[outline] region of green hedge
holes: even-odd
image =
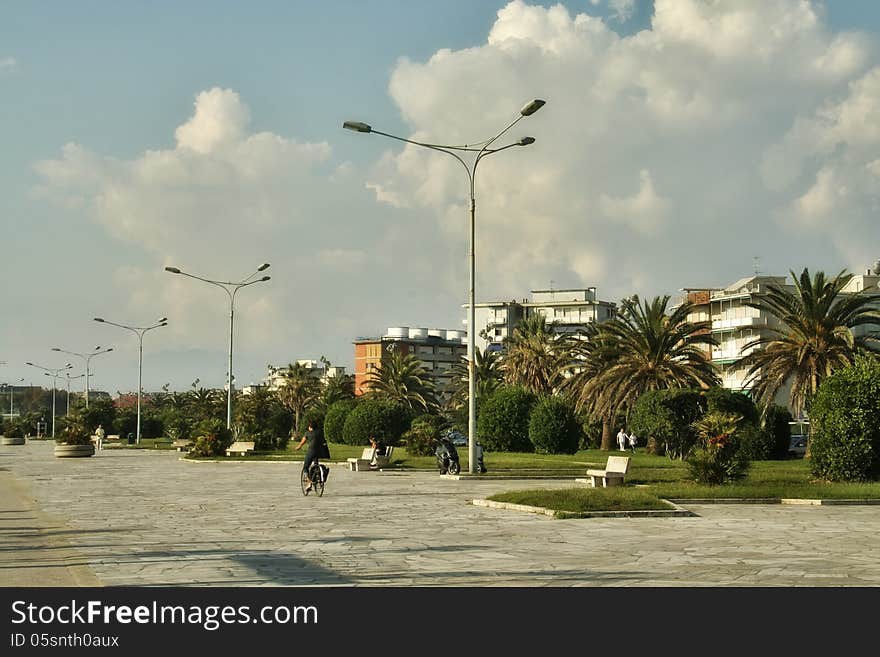
[[[697,437],[692,424],[705,414],[707,403],[706,397],[698,391],[686,389],[669,389],[646,392],[635,402],[630,418],[630,429],[646,441],[648,445],[657,444],[657,454],[665,453],[671,458],[684,459],[697,443]]]
[[[540,399],[531,412],[529,424],[529,437],[534,447],[534,452],[546,454],[574,454],[579,449],[582,433],[581,426],[570,403],[563,398],[550,396]]]
[[[862,357],[854,365],[840,370],[823,381],[812,400],[809,413],[812,431],[809,446],[811,472],[816,476],[829,481],[860,481],[877,479],[880,474],[880,362],[876,358]]]
[[[529,437],[529,424],[531,412],[537,400],[536,396],[525,388],[517,386],[504,386],[495,391],[484,403],[477,419],[477,439],[487,451],[534,452],[534,446]]]
[[[386,400],[374,398],[362,400],[348,415],[343,428],[343,442],[350,445],[368,445],[371,436],[388,445],[396,445],[402,435],[409,427],[411,420],[411,411],[400,404]]]
[[[444,423],[443,419],[438,416],[430,415],[424,415],[413,420],[411,427],[403,436],[406,440],[406,447],[408,455],[426,456],[430,456],[434,454],[438,439],[440,438]]]
[[[344,427],[347,416],[358,405],[358,400],[354,399],[346,399],[331,404],[327,409],[324,420],[324,430],[326,439],[330,442],[337,443],[344,443]]]

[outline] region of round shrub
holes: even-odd
[[[91,433],[88,429],[81,414],[73,414],[63,419],[60,430],[57,435],[56,442],[60,444],[77,445],[87,445],[91,444]]]
[[[717,485],[743,478],[747,472],[750,464],[742,450],[738,435],[741,426],[753,426],[744,423],[742,416],[715,411],[707,413],[692,425],[698,437],[697,447],[689,453],[686,462],[690,476],[698,483]]]
[[[189,454],[194,456],[211,457],[224,455],[225,451],[232,443],[232,435],[229,429],[227,429],[224,422],[218,419],[207,419],[200,422],[195,428],[193,432],[197,437],[194,445]]]
[[[343,434],[345,422],[348,415],[358,404],[358,400],[354,399],[348,399],[335,402],[328,407],[326,413],[324,420],[324,430],[326,439],[330,442],[336,443],[340,443],[344,442]]]
[[[570,404],[564,398],[551,396],[540,399],[536,404],[531,413],[529,425],[529,437],[534,447],[535,452],[546,454],[573,454],[578,451],[582,432],[581,427]]]
[[[426,456],[433,455],[444,424],[441,417],[429,415],[424,415],[413,420],[411,427],[403,436],[406,441],[406,445],[407,453],[411,455]]]
[[[830,481],[862,481],[876,479],[880,473],[880,362],[876,358],[859,358],[854,365],[836,372],[821,383],[811,402],[810,410],[811,434],[809,448],[811,470],[814,476]]]
[[[741,427],[738,431],[737,435],[740,445],[740,450],[743,456],[749,460],[768,460],[774,457],[775,447],[775,437],[772,433],[744,420]]]
[[[375,398],[371,398],[360,402],[347,416],[343,429],[343,442],[350,445],[368,445],[371,436],[388,445],[396,445],[401,436],[408,427],[411,419],[410,411],[400,404],[391,401]]]
[[[487,398],[477,419],[477,439],[487,451],[534,452],[534,446],[529,438],[529,422],[532,409],[537,401],[535,395],[523,387],[517,386],[505,386],[500,388]]]
[[[760,412],[752,399],[743,393],[735,392],[725,388],[716,386],[706,389],[703,393],[706,399],[706,412],[720,412],[742,416],[744,422],[749,424],[758,425],[760,420]]]

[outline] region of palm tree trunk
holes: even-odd
[[[612,428],[611,419],[608,417],[602,417],[602,436],[600,449],[604,451],[610,451],[612,448]]]

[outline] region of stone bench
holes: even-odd
[[[178,439],[171,443],[172,447],[179,452],[185,451],[189,451],[192,447],[194,443],[190,440],[186,439]]]
[[[625,477],[628,471],[630,461],[630,457],[609,456],[604,470],[598,470],[588,469],[586,473],[593,487],[601,487],[618,486],[623,485]]]
[[[364,448],[361,458],[348,458],[347,461],[351,471],[365,471],[374,470],[390,465],[390,458],[394,448],[391,446],[386,446],[384,455],[376,455],[374,448]]]
[[[226,455],[228,456],[235,455],[244,456],[248,453],[254,451],[254,441],[236,441],[226,449]]]

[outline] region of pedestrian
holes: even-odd
[[[619,451],[626,451],[627,435],[621,427],[617,435],[617,440],[619,447]]]
[[[95,435],[97,439],[96,442],[96,446],[98,451],[103,450],[103,442],[105,435],[105,431],[101,423],[95,431]]]
[[[631,432],[628,437],[629,446],[633,454],[635,454],[637,441],[638,441],[637,437],[634,432]]]

